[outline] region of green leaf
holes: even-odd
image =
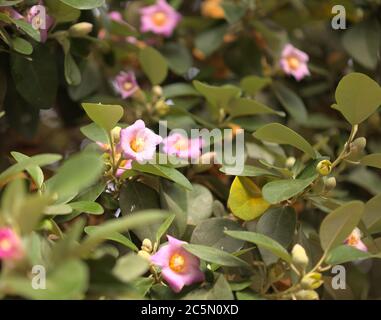
[[[272,79],[270,78],[264,78],[256,76],[245,76],[240,82],[240,86],[243,90],[244,91],[251,96],[255,96],[258,92],[272,83]]]
[[[58,23],[70,22],[75,21],[79,18],[81,13],[80,10],[79,10],[67,5],[60,1],[54,0],[45,0],[44,2],[47,7],[49,11],[49,15],[53,17],[55,22]]]
[[[381,104],[381,89],[377,82],[376,82],[364,74],[358,73],[350,73],[341,80],[336,90],[336,104],[332,105],[332,108],[336,109],[341,112],[348,122],[354,125],[358,124],[364,121],[376,111]]]
[[[233,24],[239,21],[245,14],[247,9],[245,5],[244,4],[236,3],[225,2],[221,4],[225,14],[225,19],[231,24]]]
[[[29,170],[27,169],[33,168],[37,166],[43,166],[51,164],[58,161],[62,158],[60,155],[54,154],[42,154],[40,155],[34,156],[27,159],[21,161],[15,164],[4,171],[0,174],[0,182],[6,180],[12,176],[24,170]]]
[[[143,210],[154,209],[160,209],[159,197],[158,193],[152,188],[143,183],[136,181],[132,181],[125,184],[120,191],[119,204],[120,207],[124,216],[132,214]],[[146,238],[147,238],[154,242],[156,238],[157,232],[161,224],[158,223],[145,226],[141,228],[134,229],[132,230],[142,242]]]
[[[99,142],[107,144],[109,143],[109,139],[105,130],[97,125],[96,123],[92,123],[90,124],[80,128],[80,131],[89,139],[95,142]]]
[[[244,242],[227,236],[224,232],[226,230],[236,230],[243,231],[243,228],[236,222],[229,219],[223,218],[213,218],[206,220],[202,223],[196,226],[192,234],[190,242],[194,244],[202,245],[219,249],[231,253],[238,251],[243,247]]]
[[[44,214],[49,215],[55,215],[53,216],[60,215],[66,215],[72,213],[73,210],[71,206],[66,204],[55,204],[57,205],[52,205],[45,208],[44,213]]]
[[[147,210],[129,216],[108,221],[101,225],[87,236],[83,241],[77,250],[77,254],[87,254],[93,249],[113,235],[115,235],[115,232],[122,232],[131,229],[139,227],[143,227],[160,221],[165,218],[168,213],[164,211],[156,210]]]
[[[184,96],[197,96],[201,95],[190,85],[185,83],[175,83],[163,87],[163,94],[167,99],[174,98]]]
[[[276,241],[284,247],[286,248],[290,246],[294,237],[297,221],[297,214],[293,207],[279,207],[277,208],[272,208],[265,212],[260,218],[256,226],[256,232],[267,236]],[[260,248],[260,250],[263,260],[268,264],[274,263],[278,260],[272,255],[269,255],[267,250],[264,250]]]
[[[31,59],[27,59],[23,56],[18,54],[11,54],[11,73],[18,93],[30,104],[38,108],[50,108],[54,106],[58,87],[58,75],[55,57],[48,46],[37,45],[34,49]]]
[[[304,152],[314,159],[316,158],[316,153],[312,146],[301,136],[299,134],[285,126],[277,123],[272,123],[262,127],[255,132],[254,137],[260,140],[273,143],[281,144],[290,145]]]
[[[364,204],[360,201],[352,201],[341,206],[327,215],[321,224],[319,234],[322,247],[325,251],[325,252],[329,252],[330,250],[343,243],[359,223],[364,213]]]
[[[277,176],[278,174],[272,171],[258,167],[249,165],[245,165],[242,171],[241,167],[238,169],[235,167],[222,166],[219,170],[227,175],[239,176],[246,177],[251,177],[272,176]]]
[[[139,250],[137,246],[128,238],[122,234],[118,232],[110,232],[106,238],[104,239],[116,242],[123,245],[133,251],[138,252]],[[91,234],[97,231],[97,229],[101,227],[102,226],[87,226],[84,230],[86,234],[90,235]]]
[[[217,264],[222,266],[233,267],[248,267],[247,263],[239,258],[238,258],[233,255],[221,250],[201,245],[188,244],[184,244],[183,247],[189,252],[203,260],[209,262]]]
[[[93,121],[100,127],[104,129],[109,132],[116,126],[119,121],[123,116],[124,112],[123,108],[119,105],[107,105],[88,103],[83,103],[82,106],[89,117]]]
[[[111,34],[123,37],[136,36],[138,35],[138,33],[134,27],[128,23],[124,21],[111,20],[110,23],[109,30]]]
[[[36,166],[26,169],[29,174],[32,178],[34,182],[40,190],[44,181],[44,175],[42,170],[39,166]],[[13,151],[15,152],[11,152],[12,157],[18,162],[21,162],[25,160],[30,159],[31,158],[21,153],[17,152]]]
[[[81,78],[81,73],[77,64],[70,52],[65,53],[64,64],[64,71],[66,80],[69,85],[73,86],[77,86],[81,83],[82,77]]]
[[[378,154],[371,154],[364,157],[360,160],[361,164],[364,165],[381,169],[381,153],[376,153]]]
[[[100,7],[104,5],[105,4],[105,0],[59,0],[62,2],[74,8],[82,10],[88,10]]]
[[[116,264],[112,271],[113,274],[120,280],[125,283],[131,282],[132,281],[143,275],[149,270],[150,264],[147,260],[134,253],[130,253],[118,259]]]
[[[379,22],[375,19],[369,19],[354,25],[346,32],[342,38],[342,42],[345,49],[355,60],[363,66],[369,69],[373,70],[377,67],[379,60],[379,53],[381,44],[381,40],[379,36],[381,29]]]
[[[292,91],[287,87],[280,83],[273,84],[273,89],[276,96],[284,108],[291,116],[293,118],[299,123],[303,123],[307,120],[308,114],[304,103],[301,98]]]
[[[326,260],[325,260],[327,264],[332,265],[337,265],[358,260],[367,259],[373,257],[370,253],[359,250],[351,246],[347,245],[340,245],[335,248],[328,253]]]
[[[174,214],[172,214],[161,224],[157,232],[156,237],[156,243],[160,243],[160,240],[164,235],[170,227],[176,217],[176,215]]]
[[[87,290],[89,277],[87,267],[83,262],[75,260],[64,261],[61,265],[56,266],[52,271],[47,274],[46,285],[46,289],[42,290],[37,290],[32,287],[31,280],[26,277],[16,276],[5,277],[1,279],[2,285],[6,286],[13,294],[29,299],[42,300],[64,300],[81,299]]]
[[[16,37],[12,39],[12,48],[19,53],[26,55],[28,55],[32,54],[33,50],[33,47],[30,43],[24,39],[19,37]]]
[[[365,212],[363,217],[363,221],[371,234],[381,232],[381,194],[379,194],[368,201],[365,205]]]
[[[232,100],[239,97],[241,91],[238,87],[231,85],[227,85],[219,87],[206,84],[196,80],[193,83],[193,84],[197,91],[204,96],[211,105],[215,108],[219,109],[223,108],[227,108]]]
[[[213,28],[210,28],[198,34],[195,38],[195,46],[201,53],[207,57],[217,50],[223,43],[224,36],[228,28],[228,25],[224,25]]]
[[[39,42],[40,42],[41,39],[39,30],[34,29],[32,25],[24,20],[20,19],[12,19],[13,24],[14,24],[20,29],[36,41]]]
[[[161,165],[153,164],[140,164],[136,162],[134,162],[131,169],[141,172],[156,175],[154,176],[159,176],[170,180],[189,190],[192,190],[192,185],[184,175],[174,168],[169,167]]]
[[[225,231],[226,234],[234,238],[246,241],[252,243],[256,244],[257,246],[268,250],[275,255],[280,258],[287,262],[291,262],[291,257],[285,248],[276,241],[262,234],[252,232],[244,231]]]
[[[153,85],[158,85],[162,83],[166,79],[168,71],[168,64],[166,60],[158,50],[148,46],[140,50],[139,56],[139,60],[143,70]]]
[[[160,51],[167,60],[169,67],[175,74],[180,75],[184,75],[192,67],[193,61],[192,56],[189,51],[187,47],[180,43],[170,42],[172,43],[166,43]]]
[[[204,222],[208,218],[212,215],[213,207],[213,196],[211,192],[205,187],[201,185],[197,184],[193,184],[192,190],[187,192],[186,197],[187,195],[187,210],[188,224],[197,225]]]
[[[103,169],[103,162],[101,157],[98,153],[82,152],[71,157],[67,160],[64,163],[58,170],[55,176],[46,181],[47,190],[52,193],[57,193],[59,198],[56,203],[68,197],[77,195],[79,192],[93,184],[101,176]]]
[[[95,202],[89,201],[76,201],[78,202],[73,202],[69,203],[69,206],[74,210],[76,210],[82,213],[83,212],[84,213],[96,215],[100,215],[104,213],[104,211],[103,207],[99,204]]]
[[[238,99],[234,99],[229,105],[228,111],[229,111],[231,117],[239,117],[251,115],[272,114],[284,117],[286,115],[282,112],[279,112],[270,108],[263,104],[254,100],[246,98],[240,98]]]
[[[276,180],[266,184],[262,190],[263,196],[265,200],[272,204],[277,204],[281,202],[289,199],[297,195],[302,192],[315,180],[315,176],[305,179],[297,179],[289,180],[291,179],[281,180]]]
[[[228,205],[231,209],[233,214],[237,217],[243,220],[248,221],[253,220],[261,215],[268,209],[270,205],[267,201],[263,199],[260,189],[256,186],[254,182],[248,178],[244,177],[236,177],[233,182],[231,186],[228,202]]]

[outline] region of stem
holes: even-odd
[[[353,125],[351,131],[350,135],[347,141],[344,146],[343,150],[342,151],[338,157],[334,162],[332,165],[332,169],[336,167],[337,165],[341,163],[341,161],[345,159],[348,155],[349,150],[348,150],[350,147],[350,145],[353,141],[358,131],[358,125]]]

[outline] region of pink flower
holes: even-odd
[[[154,156],[156,150],[156,146],[162,142],[162,138],[151,130],[146,127],[144,121],[138,119],[134,124],[126,128],[121,130],[121,140],[120,145],[126,158],[140,162],[151,160]]]
[[[366,246],[361,239],[362,235],[362,234],[360,230],[361,229],[355,228],[350,235],[345,241],[344,243],[357,249],[363,251],[367,252],[368,250]]]
[[[137,83],[135,75],[132,71],[130,72],[125,72],[123,71],[118,74],[113,82],[113,84],[117,92],[121,95],[123,99],[125,99],[133,95],[139,88],[139,87]]]
[[[302,80],[305,77],[311,75],[307,64],[309,60],[309,56],[304,52],[296,48],[290,44],[287,44],[284,48],[282,52],[282,56],[280,62],[281,67],[286,74],[291,75],[298,81]]]
[[[24,253],[21,241],[18,235],[10,228],[0,228],[0,261],[1,259],[8,260],[17,260],[23,257]]]
[[[174,155],[181,158],[189,158],[194,159],[200,157],[201,153],[202,141],[199,139],[189,139],[185,137],[178,133],[174,133],[169,136],[163,140],[163,151],[170,155]]]
[[[156,4],[142,8],[140,11],[141,15],[141,32],[147,32],[151,31],[156,34],[162,35],[167,37],[171,36],[174,30],[181,19],[181,15],[174,9],[164,0],[157,0]]]
[[[164,279],[175,292],[180,292],[184,286],[204,281],[205,277],[204,273],[200,269],[200,260],[195,256],[185,250],[182,246],[186,243],[168,235],[167,234],[168,244],[160,248],[158,252],[151,257],[151,262],[161,268],[161,273]]]
[[[117,22],[123,21],[123,18],[121,13],[117,11],[111,11],[113,12],[109,12],[108,15],[109,18],[114,21],[119,21]]]
[[[116,177],[119,177],[123,175],[125,171],[130,170],[132,167],[132,160],[125,159],[120,162],[119,167],[116,172]]]
[[[48,35],[48,31],[52,26],[54,21],[53,18],[46,14],[47,8],[41,5],[35,5],[30,8],[27,14],[27,20],[33,27],[34,28],[40,31],[41,42],[43,43],[46,42]]]

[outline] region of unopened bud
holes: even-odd
[[[294,166],[296,162],[296,158],[294,157],[291,157],[287,158],[285,165],[287,169],[288,167],[289,169],[293,167]]]
[[[332,165],[331,161],[327,160],[323,160],[319,162],[316,168],[317,171],[320,175],[325,176],[329,175],[331,173],[332,169]]]
[[[331,177],[327,179],[326,180],[324,183],[325,191],[328,192],[336,188],[337,184],[336,178],[335,177]]]
[[[82,37],[86,36],[92,31],[93,27],[94,26],[90,23],[86,22],[79,22],[81,23],[74,24],[74,25],[70,27],[69,32],[70,36],[73,37]]]
[[[301,290],[295,294],[295,297],[299,300],[319,300],[319,297],[315,290]]]
[[[152,90],[155,95],[161,97],[163,94],[163,90],[161,86],[160,86],[157,85],[153,87]]]
[[[160,100],[156,103],[155,108],[159,115],[165,115],[169,112],[170,108],[167,103],[163,100]]]
[[[319,288],[323,283],[322,279],[322,275],[320,273],[314,272],[303,277],[301,284],[302,288],[308,290],[313,290]]]
[[[292,263],[300,270],[305,270],[309,262],[309,259],[304,248],[301,245],[297,244],[293,247],[292,252]]]
[[[116,127],[112,129],[111,134],[113,138],[115,144],[119,143],[120,139],[120,137],[121,127],[117,126]]]
[[[149,253],[151,253],[153,248],[151,240],[148,239],[144,239],[142,243],[142,245],[141,249]]]
[[[139,256],[148,261],[151,261],[151,255],[146,251],[142,250],[141,249],[138,253]]]

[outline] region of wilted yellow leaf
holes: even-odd
[[[229,197],[228,204],[234,215],[239,218],[246,221],[252,220],[260,216],[270,207],[270,203],[263,199],[260,189],[256,185],[253,181],[248,178],[244,177],[236,177],[232,184]]]

